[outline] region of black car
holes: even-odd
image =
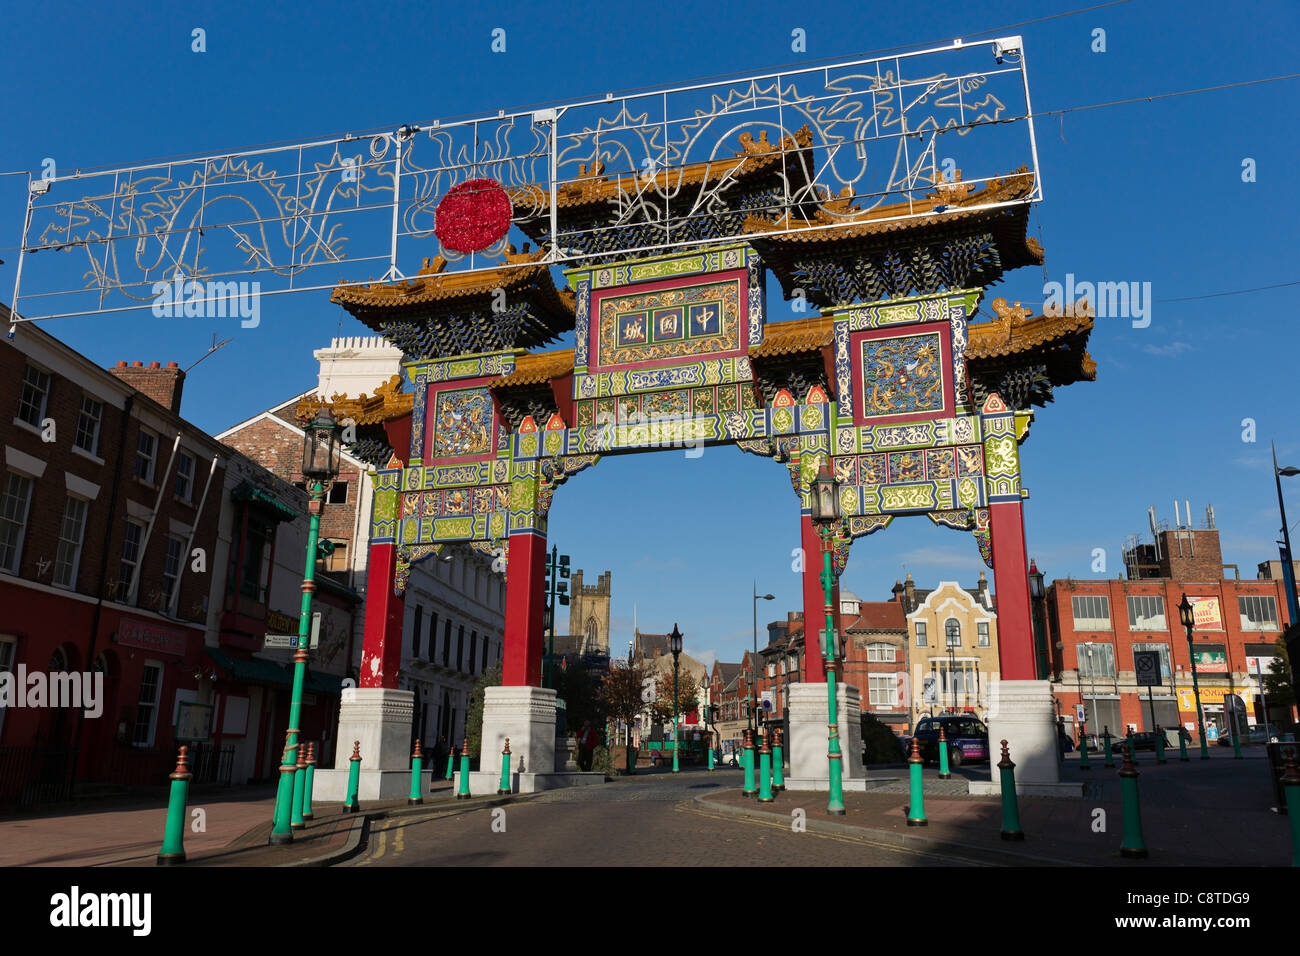
[[[919,743],[919,750],[923,761],[937,763],[939,759],[938,740],[941,727],[948,745],[948,758],[950,767],[959,767],[964,762],[989,759],[989,741],[987,727],[978,719],[969,715],[943,715],[923,718],[918,722],[914,735]]]

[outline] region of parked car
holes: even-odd
[[[1268,743],[1279,741],[1281,736],[1276,726],[1270,723],[1266,729],[1264,725],[1255,725],[1249,728],[1248,732],[1240,738],[1241,745]],[[1218,739],[1219,746],[1232,746],[1231,734],[1222,731]]]
[[[942,728],[949,747],[948,756],[950,767],[958,767],[967,761],[989,760],[989,743],[987,727],[978,719],[969,715],[944,715],[922,718],[917,724],[915,735],[919,743],[920,754],[924,762],[939,762],[938,740],[940,728]]]

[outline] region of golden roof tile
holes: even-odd
[[[363,393],[354,399],[338,393],[330,397],[329,401],[323,401],[318,397],[303,398],[296,407],[296,414],[299,419],[311,419],[321,407],[329,407],[339,422],[351,419],[354,424],[361,425],[380,423],[412,414],[414,393],[401,391],[401,374],[395,374],[388,381],[377,388],[373,396]]]
[[[1060,314],[1046,315],[1031,318],[1031,310],[1009,305],[1005,298],[996,298],[991,305],[997,317],[989,322],[971,324],[968,330],[969,338],[966,354],[968,361],[1007,356],[1031,351],[1071,337],[1081,336],[1085,341],[1093,326],[1094,311],[1085,298],[1062,310]],[[1085,351],[1083,358],[1083,369],[1086,378],[1095,379],[1096,364]],[[1090,365],[1092,374],[1087,374]]]
[[[488,384],[490,389],[496,390],[519,386],[548,383],[554,378],[560,377],[574,371],[574,349],[568,349],[544,353],[520,355],[516,360],[514,371]]]
[[[812,317],[765,324],[763,342],[749,350],[749,358],[767,358],[783,355],[819,350],[830,345],[833,337],[833,320],[829,317],[817,315]]]

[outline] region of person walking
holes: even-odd
[[[580,770],[584,772],[590,772],[592,768],[594,751],[598,742],[598,737],[590,720],[585,720],[578,738],[579,750],[578,758]]]

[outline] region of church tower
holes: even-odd
[[[597,585],[588,585],[583,583],[583,570],[574,570],[571,581],[571,595],[569,633],[571,643],[584,654],[599,653],[608,656],[609,652],[611,609],[611,571],[606,571],[599,576]]]

